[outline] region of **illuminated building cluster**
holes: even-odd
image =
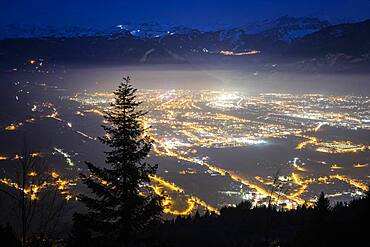
[[[307,195],[311,187],[341,182],[351,187],[350,193],[361,193],[367,190],[366,182],[349,176],[343,164],[322,162],[329,173],[324,176],[316,174],[296,157],[288,164],[290,173],[280,176],[277,181],[288,185],[287,191],[274,191],[275,182],[271,177],[255,176],[247,176],[237,171],[226,169],[201,151],[205,149],[223,149],[270,145],[274,140],[292,138],[296,140],[294,152],[298,157],[300,153],[309,152],[325,155],[365,154],[370,151],[368,145],[344,139],[335,140],[320,136],[320,132],[327,126],[355,130],[370,130],[370,101],[369,97],[353,96],[327,96],[316,94],[295,95],[289,94],[273,94],[245,95],[240,92],[212,91],[208,90],[195,91],[186,90],[138,90],[139,100],[144,101],[143,110],[149,113],[141,120],[147,134],[154,140],[152,155],[159,157],[170,157],[180,162],[189,163],[202,168],[179,168],[178,174],[182,176],[199,175],[203,169],[212,176],[220,176],[245,189],[225,192],[225,195],[237,195],[244,199],[250,200],[255,204],[266,204],[270,197],[272,202],[286,208],[293,208],[315,198]],[[194,195],[185,192],[182,188],[160,177],[151,177],[152,189],[164,198],[163,204],[165,213],[179,215],[191,214],[198,209],[211,211],[217,213],[217,207],[210,205]],[[46,102],[30,104],[31,117],[18,123],[10,123],[2,129],[14,130],[42,119],[55,122],[72,131],[88,141],[97,141],[96,137],[89,135],[70,119],[65,118],[64,114],[55,103]],[[73,108],[73,114],[83,120],[93,114],[100,117],[109,111],[114,95],[110,93],[98,92],[96,93],[81,93],[61,99],[79,103],[77,108]],[[52,154],[62,157],[69,169],[78,169],[74,161],[74,154],[61,146],[52,148]],[[367,163],[359,160],[351,164],[351,168],[365,171],[368,167]],[[0,156],[0,162],[15,159],[4,154]],[[225,55],[235,55],[225,51]]]
[[[198,152],[199,148],[225,148],[267,144],[271,138],[284,138],[290,136],[307,139],[297,145],[296,150],[312,147],[318,152],[334,154],[367,151],[368,147],[362,144],[354,144],[349,141],[325,141],[308,134],[317,132],[325,125],[343,127],[350,129],[369,129],[368,119],[370,115],[368,98],[364,97],[346,96],[342,97],[317,95],[263,94],[256,96],[246,96],[236,92],[208,91],[169,90],[141,90],[139,96],[144,102],[144,107],[149,113],[143,121],[145,127],[152,126],[148,132],[155,142],[153,149],[155,155],[173,157],[181,161],[187,161],[207,168],[210,172],[223,176],[228,176],[234,181],[244,185],[256,192],[253,199],[261,201],[268,197],[272,198],[274,203],[284,205],[289,208],[305,203],[301,196],[309,189],[309,185],[322,180],[308,178],[304,180],[298,173],[294,173],[285,179],[293,183],[290,193],[271,193],[272,182],[259,177],[253,178],[247,178],[235,172],[222,169],[208,161],[208,157],[203,156]],[[97,93],[93,94],[80,94],[69,98],[82,104],[87,109],[83,111],[103,115],[112,99],[112,94]],[[361,190],[367,190],[365,186],[359,186],[360,182],[342,175],[326,178],[332,180],[340,180]],[[161,182],[161,187],[153,185],[154,190],[159,194],[163,195],[163,188],[167,188],[167,192],[177,190]],[[293,168],[296,172],[306,172],[306,168],[294,162]],[[170,205],[175,204],[170,196],[165,198],[166,209],[170,212]],[[187,211],[194,205],[194,200],[184,199],[188,203]],[[341,166],[333,164],[330,170],[340,170]],[[175,214],[189,213],[185,210],[171,212]],[[184,170],[180,174],[194,174]],[[227,55],[235,55],[229,52],[223,52]]]
[[[47,175],[51,179],[36,179],[41,176],[46,174],[38,174],[34,171],[30,171],[27,175],[31,177],[25,187],[21,186],[20,182],[16,182],[11,179],[7,178],[0,178],[0,184],[5,185],[9,187],[23,192],[24,196],[30,199],[31,201],[38,200],[41,193],[51,188],[55,189],[57,191],[68,201],[74,197],[71,191],[71,187],[76,185],[75,181],[64,179],[56,172],[54,171]]]

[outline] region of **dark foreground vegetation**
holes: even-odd
[[[0,187],[0,200],[12,200],[19,217],[18,223],[0,222],[0,246],[45,247],[53,246],[84,247],[189,246],[318,246],[368,246],[368,230],[370,203],[370,193],[347,204],[340,203],[332,207],[323,192],[312,207],[303,206],[292,210],[285,210],[274,206],[262,207],[252,207],[250,202],[246,201],[234,207],[221,208],[220,215],[206,213],[201,216],[198,211],[193,217],[178,217],[173,220],[163,221],[161,217],[161,199],[148,185],[150,175],[155,174],[157,166],[146,163],[146,158],[151,148],[152,140],[146,135],[139,118],[146,114],[136,108],[141,104],[136,99],[135,89],[131,86],[129,78],[125,78],[115,93],[116,97],[111,110],[105,118],[108,125],[103,127],[107,134],[101,140],[111,150],[105,153],[107,166],[103,169],[87,162],[90,173],[79,176],[90,192],[79,196],[79,201],[86,207],[83,212],[74,213],[72,229],[65,228],[63,234],[57,237],[51,234],[57,223],[63,207],[56,203],[46,203],[41,207],[35,205],[40,195],[36,193],[34,198],[22,188],[27,188],[35,179],[31,181],[26,180],[29,169],[34,169],[35,162],[26,155],[20,157],[21,171],[20,186],[14,186],[13,191]],[[39,219],[33,216],[40,215]],[[49,215],[48,219],[43,215]]]
[[[48,241],[46,236],[33,236],[27,246],[84,246],[88,247],[143,246],[271,246],[368,246],[368,225],[370,218],[370,193],[367,193],[366,197],[354,200],[348,204],[340,203],[330,208],[329,200],[322,194],[313,208],[307,208],[303,206],[293,210],[285,211],[274,208],[260,207],[251,208],[251,204],[247,201],[241,203],[235,207],[226,207],[221,209],[221,215],[205,213],[202,217],[198,212],[193,217],[178,217],[173,220],[163,222],[150,232],[136,238],[135,242],[125,245],[112,241],[111,233],[97,238],[88,229],[83,227],[76,229],[70,234],[70,238],[57,245],[52,240]],[[22,246],[10,225],[5,224],[0,227],[1,246]]]
[[[368,193],[366,197],[353,201],[348,204],[340,203],[331,208],[328,200],[322,193],[314,207],[308,208],[304,206],[298,208],[294,210],[285,211],[274,208],[261,207],[251,208],[250,202],[242,202],[236,207],[231,207],[221,208],[221,216],[206,214],[202,216],[198,214],[191,218],[183,218],[179,217],[171,222],[166,222],[163,226],[161,232],[161,238],[169,246],[367,246],[368,242],[368,225],[370,218],[370,194]]]

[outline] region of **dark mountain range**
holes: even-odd
[[[41,37],[58,38],[88,37],[95,36],[108,36],[118,32],[126,32],[136,37],[145,38],[158,38],[175,34],[187,34],[196,29],[202,32],[207,32],[224,31],[227,33],[237,32],[241,31],[246,34],[254,34],[264,32],[278,32],[281,37],[286,39],[298,37],[330,25],[327,21],[323,21],[316,18],[298,18],[285,16],[274,20],[268,20],[251,23],[236,27],[219,27],[215,26],[211,28],[201,27],[203,28],[192,28],[167,24],[151,23],[134,23],[130,22],[124,23],[111,27],[103,28],[71,26],[52,26],[48,25],[42,26],[34,26],[27,24],[11,24],[0,26],[0,40],[6,39],[25,38],[43,38]]]
[[[291,42],[304,36],[319,30],[330,25],[328,22],[313,18],[296,18],[284,16],[273,21],[265,21],[265,22],[246,25],[235,28],[226,29],[214,31],[202,32],[194,29],[187,32],[177,33],[176,32],[161,38],[161,42],[167,47],[174,49],[182,49],[196,51],[205,51],[216,52],[222,50],[228,50],[240,52],[251,50],[262,50],[276,53],[279,49],[284,48]]]
[[[266,22],[253,26],[243,26],[235,28],[213,31],[201,31],[197,29],[178,27],[168,27],[171,31],[152,25],[147,25],[144,34],[121,25],[112,32],[88,32],[84,35],[70,34],[65,37],[61,35],[6,39],[0,41],[0,63],[10,65],[22,63],[30,59],[41,58],[57,64],[72,63],[113,63],[124,64],[147,63],[182,63],[197,60],[211,61],[224,56],[231,60],[242,61],[247,61],[254,57],[268,58],[271,62],[286,60],[297,62],[331,64],[339,62],[352,64],[368,64],[370,49],[370,20],[358,23],[343,24],[331,26],[328,22],[313,18],[300,18],[282,17],[272,22]],[[154,33],[151,28],[156,28]]]
[[[290,48],[292,53],[293,52],[304,55],[317,55],[333,53],[341,53],[353,56],[368,56],[370,52],[370,20],[358,23],[344,24],[331,26],[321,29],[320,31],[309,34],[300,39],[296,40]]]

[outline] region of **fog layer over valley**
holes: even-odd
[[[54,69],[52,73],[45,74],[24,72],[18,71],[16,78],[13,72],[6,72],[2,74],[1,84],[4,86],[22,78],[41,82],[45,81],[56,86],[73,91],[87,90],[92,91],[113,91],[117,84],[117,79],[129,74],[134,80],[135,86],[142,89],[166,89],[211,90],[240,91],[247,94],[270,93],[318,93],[336,95],[352,94],[357,95],[370,95],[370,73],[337,73],[333,72],[305,73],[282,69],[276,65],[267,64],[262,68],[253,66],[229,64],[210,65],[200,64],[173,64],[171,65],[149,65],[127,66],[94,66],[90,65],[64,66]],[[265,67],[270,67],[268,72]]]

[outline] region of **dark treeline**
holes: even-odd
[[[72,227],[64,230],[63,237],[56,237],[52,235],[54,228],[58,225],[62,207],[57,203],[46,203],[47,208],[35,205],[38,200],[16,186],[12,194],[5,188],[0,187],[1,195],[9,197],[18,213],[20,224],[16,225],[0,221],[0,246],[29,247],[50,247],[54,246],[77,247],[90,247],[183,246],[258,246],[367,246],[370,203],[370,191],[363,197],[347,203],[339,203],[332,207],[323,192],[312,207],[301,206],[292,210],[286,210],[272,205],[253,207],[247,200],[234,207],[225,207],[220,210],[220,215],[206,213],[201,216],[197,211],[194,216],[180,217],[165,222],[162,217],[161,197],[157,195],[149,185],[151,175],[155,174],[157,167],[146,162],[153,141],[146,134],[140,119],[145,113],[136,108],[142,103],[136,100],[136,91],[130,83],[130,78],[126,77],[115,92],[115,99],[105,117],[107,124],[104,128],[106,135],[100,140],[110,148],[106,153],[106,167],[99,167],[87,162],[89,174],[80,174],[82,182],[89,189],[89,193],[78,195],[80,203],[85,209],[74,213]],[[25,155],[20,159],[22,178],[19,183],[25,188],[36,181],[32,178],[30,182],[27,174],[35,169],[36,162]],[[34,217],[37,208],[41,217]]]
[[[368,242],[370,200],[370,192],[363,198],[354,200],[347,204],[339,203],[332,207],[328,199],[322,193],[314,207],[301,206],[293,210],[279,210],[275,207],[256,207],[252,208],[250,202],[243,202],[235,207],[226,207],[221,209],[221,215],[210,214],[206,213],[202,217],[198,213],[191,217],[178,217],[172,221],[166,222],[161,229],[161,239],[169,246],[367,246]]]
[[[245,201],[234,207],[226,207],[222,208],[219,215],[208,213],[201,215],[197,212],[194,216],[179,216],[172,220],[165,221],[143,237],[142,240],[125,245],[110,241],[104,242],[100,236],[97,240],[87,228],[81,227],[70,233],[70,238],[62,242],[60,246],[84,246],[88,247],[125,246],[220,246],[298,246],[368,246],[368,226],[370,218],[370,193],[368,192],[364,198],[354,200],[348,203],[339,203],[331,207],[328,199],[322,193],[314,207],[301,206],[293,210],[279,210],[275,207],[251,207],[251,202]],[[0,238],[4,246],[21,246],[21,242],[17,238],[11,226],[6,224],[0,227]],[[29,246],[55,246],[52,241],[47,241],[45,235],[44,238],[34,237]]]

